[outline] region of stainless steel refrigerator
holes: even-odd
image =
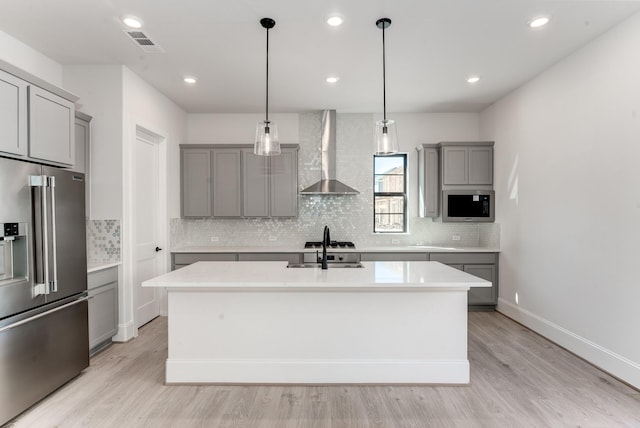
[[[84,175],[57,168],[0,157],[0,425],[11,419],[77,375],[89,365],[88,348],[86,240],[84,201]]]

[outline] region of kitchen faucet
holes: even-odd
[[[323,248],[321,264],[322,264],[321,268],[324,270],[328,269],[327,262],[327,246],[330,246],[330,236],[329,227],[325,225],[323,235],[322,248]]]

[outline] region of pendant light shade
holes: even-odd
[[[269,77],[269,30],[275,26],[276,22],[270,18],[262,18],[260,21],[261,26],[266,29],[266,97],[265,120],[257,122],[256,133],[254,148],[254,154],[264,156],[271,156],[281,154],[281,150],[278,136],[277,125],[273,122],[269,120],[268,113],[269,101],[268,103]]]
[[[375,155],[388,155],[396,153],[399,151],[397,137],[396,125],[394,120],[388,120],[385,119],[376,121],[375,136],[376,148]]]
[[[397,134],[395,121],[386,119],[386,74],[385,29],[391,25],[391,19],[387,18],[381,18],[376,21],[376,26],[382,30],[383,60],[383,120],[377,121],[375,129],[375,141],[376,145],[375,152],[376,155],[390,155],[398,152],[399,148],[397,138]]]
[[[276,124],[267,120],[262,121],[258,121],[256,131],[254,150],[254,154],[264,156],[269,156],[281,154],[277,128]]]

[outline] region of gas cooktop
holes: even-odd
[[[355,243],[348,241],[330,241],[328,248],[355,248]],[[322,248],[322,241],[306,241],[304,248],[309,249],[309,248],[314,249]]]

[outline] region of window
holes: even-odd
[[[374,155],[374,232],[379,233],[393,233],[406,232],[406,178],[407,154],[392,155],[380,156]]]

